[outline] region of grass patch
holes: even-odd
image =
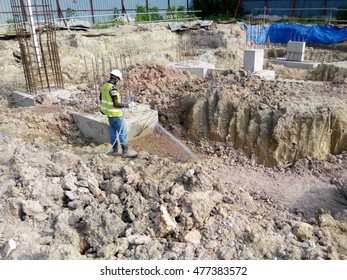
[[[99,30],[100,29],[105,29],[120,25],[125,25],[124,21],[120,20],[113,20],[109,21],[101,22],[95,24],[91,26],[91,29]]]

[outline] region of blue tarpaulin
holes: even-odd
[[[290,41],[303,41],[310,44],[335,44],[347,40],[347,27],[341,28],[336,27],[331,25],[307,25],[292,23],[288,24],[275,24],[263,26],[252,25],[248,25],[242,24],[246,28],[247,34],[247,41],[252,41],[256,44],[267,43],[267,42],[276,43],[287,43]]]

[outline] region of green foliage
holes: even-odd
[[[118,18],[120,15],[121,14],[119,9],[116,7],[114,7],[114,18]]]
[[[336,15],[336,20],[343,21],[340,23],[347,23],[347,10],[338,10],[337,14]],[[346,9],[345,7],[341,7],[340,9]]]
[[[238,0],[195,0],[194,2],[193,9],[196,10],[202,10],[202,17],[207,19],[220,20],[226,20],[234,17],[234,14],[238,4]],[[240,6],[236,17],[239,18],[243,15],[243,9],[241,4]]]
[[[136,11],[137,15],[136,16],[136,20],[137,22],[148,21],[153,21],[162,20],[163,18],[159,13],[158,15],[159,9],[159,8],[155,6],[151,8],[149,8],[149,13],[147,13],[147,10],[145,6],[137,5],[136,7]]]
[[[73,17],[76,16],[76,12],[75,10],[71,8],[67,8],[66,13],[66,18],[68,19]]]
[[[168,18],[183,19],[188,17],[185,13],[185,7],[183,6],[178,6],[176,10],[176,6],[171,6],[171,8],[168,8],[167,12],[167,16]]]
[[[144,13],[148,12],[146,11],[146,7],[139,5],[137,5],[136,8],[136,13],[137,13],[136,17],[136,21],[140,22],[143,21],[149,21],[149,15]]]
[[[313,19],[307,18],[303,19],[297,18],[299,19],[282,19],[276,22],[283,23],[292,23],[309,24],[328,24],[329,19],[317,19],[311,18]],[[268,20],[265,22],[270,23],[272,22]]]
[[[109,21],[101,22],[97,23],[92,26],[91,29],[104,29],[116,26],[116,25],[120,26],[118,25],[125,25],[124,21],[122,20],[111,20],[113,21]]]
[[[6,20],[6,23],[9,24],[13,24],[14,22],[15,21],[11,18],[10,18]]]
[[[6,22],[8,25],[7,29],[7,33],[13,33],[15,31],[14,28],[14,20],[11,18],[10,18],[6,20]]]

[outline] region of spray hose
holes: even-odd
[[[13,138],[11,136],[6,134],[2,132],[0,132],[0,135],[6,138],[10,138],[8,139]]]

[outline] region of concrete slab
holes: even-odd
[[[16,105],[24,107],[33,106],[35,105],[35,97],[34,95],[18,91],[14,91],[13,93],[12,91],[11,97],[12,99]]]
[[[25,92],[18,91],[14,91],[11,96],[13,101],[19,106],[27,107],[28,106],[34,106],[36,103],[35,99],[35,95]],[[64,89],[53,89],[49,92],[47,88],[46,91],[38,91],[38,94],[43,94],[48,93],[46,94],[51,94],[57,98],[64,101],[71,101],[74,94],[78,93],[78,90],[74,88],[68,88]]]
[[[156,110],[150,109],[149,105],[144,105],[140,104],[135,107],[130,109],[125,109],[125,122],[127,127],[128,135],[128,139],[131,140],[136,138],[145,136],[154,132],[155,128],[158,123],[158,113]],[[95,142],[101,144],[110,142],[108,118],[100,113],[99,115],[84,113],[73,113],[73,117],[79,128],[82,134],[86,137],[91,139]]]
[[[333,65],[339,68],[343,69],[347,69],[347,61],[341,61],[337,62],[325,62],[322,64]]]
[[[270,59],[269,62],[275,64],[283,65],[287,67],[299,69],[310,70],[317,68],[320,63],[321,62],[307,61],[300,61],[302,62],[294,61],[287,61],[286,59],[282,58],[277,58],[273,59]]]
[[[61,89],[51,90],[51,92],[50,93],[59,99],[67,101],[70,101],[74,99],[72,97],[74,93],[77,93],[76,89],[72,90],[73,89],[69,89],[65,88],[67,89]]]
[[[244,62],[243,66],[245,70],[254,72],[263,70],[264,50],[265,49],[249,49],[244,51]]]

